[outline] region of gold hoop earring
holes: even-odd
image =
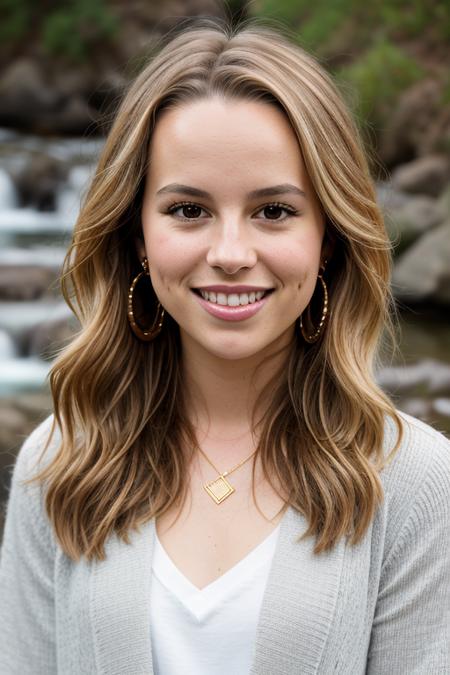
[[[327,261],[325,260],[323,265],[321,265],[321,272],[317,275],[322,285],[323,295],[323,304],[321,317],[317,328],[310,333],[306,333],[303,324],[303,312],[300,317],[299,322],[301,333],[305,341],[311,344],[317,342],[324,329],[325,324],[328,314],[328,292],[327,287],[323,278],[323,275]]]
[[[150,328],[143,328],[139,326],[136,320],[133,305],[133,297],[135,288],[140,278],[146,276],[150,277],[148,263],[148,259],[145,257],[141,263],[144,270],[138,274],[133,280],[129,289],[128,296],[128,306],[127,317],[131,328],[136,337],[143,341],[151,341],[159,334],[162,328],[165,311],[159,302],[158,303],[156,316]]]

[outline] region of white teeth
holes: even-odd
[[[231,294],[227,296],[228,306],[239,306],[240,302],[240,299],[238,294]]]
[[[229,294],[221,293],[209,292],[201,290],[200,293],[204,299],[217,304],[225,306],[230,306],[234,307],[241,306],[253,303],[262,299],[266,292],[267,291],[262,291],[238,294],[236,293]]]
[[[226,294],[220,293],[218,293],[217,296],[217,304],[222,305],[227,305],[227,298]]]

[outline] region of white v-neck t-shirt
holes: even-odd
[[[152,585],[151,622],[153,666],[155,675],[244,675],[248,675],[253,661],[257,626],[264,592],[281,524],[244,558],[219,578],[200,590],[192,584],[179,570],[165,551],[155,530],[155,546],[152,563]]]

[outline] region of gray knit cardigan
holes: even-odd
[[[327,554],[313,555],[311,537],[298,544],[295,540],[306,528],[305,518],[290,506],[284,514],[259,618],[251,675],[450,675],[450,444],[441,433],[404,413],[405,438],[393,461],[381,473],[385,497],[361,543],[351,548],[343,539]],[[54,537],[42,505],[43,488],[36,484],[24,488],[20,481],[31,474],[39,451],[48,436],[51,421],[49,417],[24,441],[15,466],[9,498],[0,564],[0,675],[94,675],[127,675],[152,674],[151,593],[151,565],[155,531],[153,519],[131,535],[131,545],[124,544],[114,534],[107,540],[105,562],[72,562],[61,550]],[[386,422],[385,451],[392,446],[395,428],[390,420]],[[59,437],[55,434],[51,447],[55,448]]]

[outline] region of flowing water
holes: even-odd
[[[50,365],[39,352],[32,349],[30,335],[38,329],[69,318],[70,313],[57,291],[57,279],[79,209],[80,199],[89,182],[102,141],[97,139],[50,139],[20,134],[0,129],[0,265],[1,279],[5,279],[8,274],[14,275],[18,298],[14,298],[14,289],[6,293],[2,290],[0,301],[0,396],[10,395],[18,391],[31,391],[43,387]],[[13,177],[24,171],[36,157],[49,157],[62,163],[67,174],[56,194],[53,210],[41,211],[34,206],[22,206]],[[33,297],[33,277],[30,273],[30,268],[34,269],[34,275],[46,272],[49,279],[53,279],[53,288],[50,282],[44,297]]]

